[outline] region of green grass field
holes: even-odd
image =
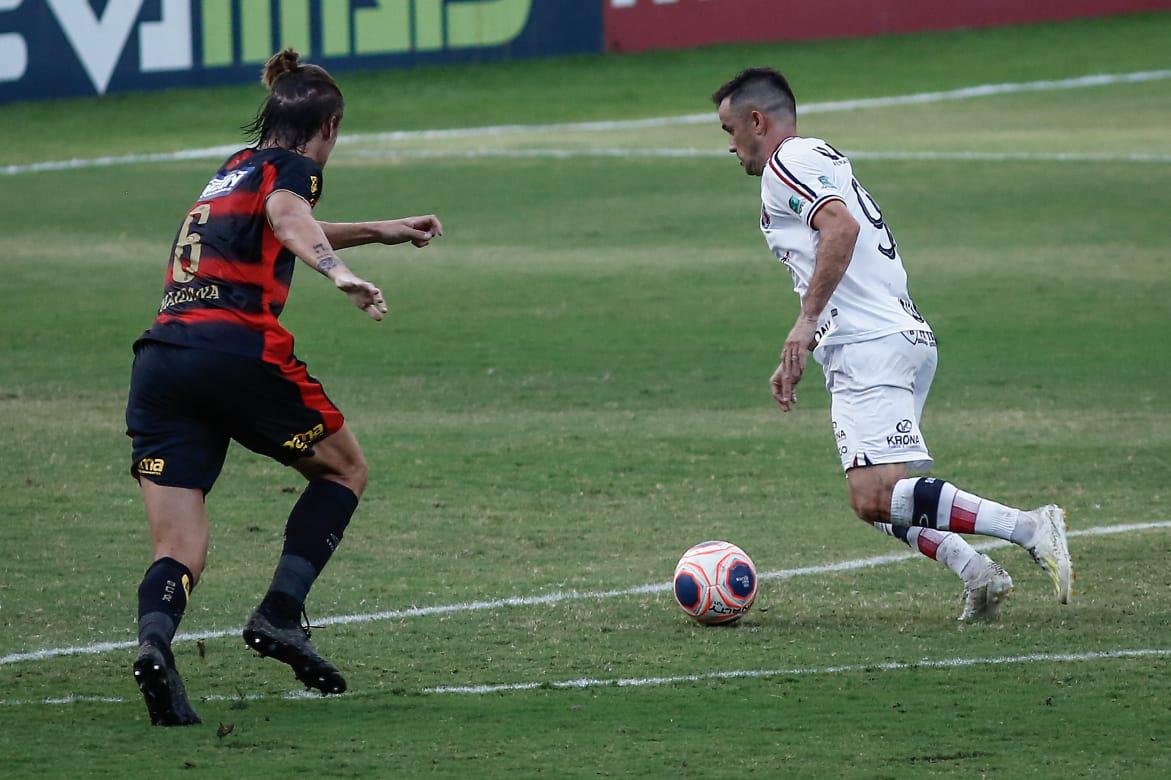
[[[233,634],[175,646],[203,728],[151,729],[129,674],[132,649],[24,660],[20,653],[133,640],[136,586],[149,561],[149,539],[122,423],[132,341],[152,319],[175,226],[217,163],[195,160],[1,176],[0,413],[8,433],[0,479],[7,511],[0,543],[0,742],[4,777],[193,777],[501,775],[1163,777],[1171,773],[1171,587],[1171,528],[1074,538],[1079,596],[1063,609],[1022,550],[996,551],[1018,585],[1000,623],[958,628],[960,582],[930,560],[903,560],[846,571],[765,579],[755,608],[736,628],[704,629],[688,622],[664,591],[332,624],[314,642],[346,672],[352,692],[336,699],[287,698],[295,683],[285,666],[253,658],[235,633],[265,589],[300,478],[237,447],[208,503],[213,522],[211,560],[181,630]],[[816,368],[805,378],[798,412],[780,415],[766,385],[797,306],[786,271],[772,260],[756,228],[759,182],[740,173],[714,117],[711,125],[348,142],[331,161],[319,216],[336,221],[436,211],[448,230],[431,249],[351,249],[349,263],[386,290],[392,317],[376,326],[313,274],[299,270],[284,322],[363,442],[372,470],[367,497],[308,605],[315,619],[665,583],[682,549],[708,537],[734,540],[766,573],[907,552],[851,516]],[[941,477],[1017,506],[1060,501],[1076,530],[1171,519],[1171,187],[1171,80],[809,115],[800,128],[855,153],[855,169],[896,232],[916,301],[939,335],[942,360],[923,425]],[[811,102],[1170,67],[1171,13],[1056,25],[846,42],[745,47],[341,77],[350,133],[504,123],[636,118],[706,111],[709,92],[740,67],[767,62],[789,71],[800,99]],[[259,86],[4,107],[0,165],[226,144],[262,97]],[[1165,655],[941,666],[938,661],[1157,649]],[[559,689],[557,682],[690,675],[697,681]],[[535,683],[538,688],[476,695],[427,692],[438,686]],[[942,152],[941,159],[882,159],[876,152]],[[959,152],[1018,155],[1018,159],[956,159]],[[760,677],[706,678],[707,673],[772,671]],[[650,157],[645,149],[683,149],[694,156]]]

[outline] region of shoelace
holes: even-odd
[[[312,625],[309,617],[304,607],[302,607],[301,613],[304,623],[300,627],[304,634],[307,640],[311,638],[313,626]],[[316,627],[320,629],[320,626]]]

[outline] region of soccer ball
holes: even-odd
[[[675,599],[686,614],[703,624],[725,624],[735,622],[752,607],[757,591],[757,574],[753,562],[741,548],[726,541],[708,541],[693,546],[684,553],[676,566],[673,579]]]

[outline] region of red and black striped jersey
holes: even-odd
[[[293,336],[277,322],[288,296],[296,258],[274,236],[265,212],[267,198],[277,190],[288,190],[315,206],[323,190],[322,168],[308,157],[280,148],[247,148],[231,156],[208,183],[180,225],[167,266],[164,294],[156,320],[141,339],[229,352],[280,364],[292,357]]]

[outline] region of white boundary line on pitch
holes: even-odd
[[[798,108],[801,115],[932,103],[1000,95],[1158,81],[1171,78],[1171,70],[1152,70],[1117,74],[1098,74],[1064,79],[979,85],[951,90],[872,98],[811,103]],[[613,120],[540,124],[518,124],[465,128],[353,134],[339,139],[340,144],[387,141],[490,137],[530,132],[546,133],[564,131],[589,132],[691,125],[714,122],[714,112],[630,120]],[[113,166],[127,164],[222,158],[241,148],[236,144],[178,151],[38,162],[0,167],[0,175],[8,175]]]
[[[494,693],[525,691],[545,688],[559,690],[604,687],[644,687],[716,680],[772,678],[776,677],[838,674],[856,672],[884,672],[923,669],[944,669],[991,665],[1049,662],[1061,663],[1096,660],[1171,656],[1171,648],[1154,648],[1150,649],[1099,651],[1076,653],[1044,653],[1014,656],[923,660],[915,662],[891,662],[764,670],[744,670],[658,677],[597,679],[589,678],[551,682],[531,682],[493,685],[458,686],[441,686],[422,689],[425,694],[461,694],[480,695]]]
[[[1144,649],[1122,649],[1073,653],[1042,653],[1012,656],[940,659],[936,660],[925,659],[914,662],[887,662],[852,664],[822,667],[797,667],[781,669],[743,670],[641,678],[581,678],[573,680],[466,686],[439,686],[420,689],[419,693],[433,695],[451,694],[478,695],[539,690],[574,690],[605,687],[628,688],[659,686],[709,681],[845,674],[859,672],[890,672],[914,670],[947,669],[1037,663],[1063,663],[1160,657],[1171,657],[1171,648],[1148,648]],[[125,703],[130,700],[123,697],[68,695],[41,699],[0,699],[0,706],[12,707],[36,705],[65,705],[83,703]],[[324,701],[324,696],[302,690],[279,694],[214,695],[200,698],[202,702],[259,701],[269,699]],[[349,697],[365,697],[379,692],[380,686],[363,692],[351,693]]]
[[[430,159],[564,159],[597,158],[635,159],[646,158],[687,158],[692,159],[727,158],[729,153],[726,149],[681,147],[594,147],[578,149],[466,149],[445,151],[423,150],[355,150],[346,152],[342,159],[374,159],[397,160]],[[847,150],[843,154],[854,160],[924,161],[1055,162],[1130,162],[1171,163],[1171,154],[1139,153],[1021,152],[941,151],[881,151]]]
[[[395,620],[446,614],[471,612],[517,606],[535,606],[552,605],[572,601],[597,600],[670,591],[673,584],[666,582],[605,591],[561,591],[535,596],[523,596],[358,614],[343,615],[323,618],[316,624],[322,626]],[[894,563],[921,557],[917,552],[907,552],[759,573],[758,580],[782,580],[799,576],[856,570]],[[52,648],[0,656],[0,666],[43,660],[60,656],[91,655],[137,647],[137,641],[95,643],[90,645]],[[1098,526],[1070,531],[1069,537],[1098,536],[1171,528],[1171,520],[1153,522]],[[231,629],[178,634],[175,642],[205,639],[216,639],[237,635],[241,629]],[[972,545],[981,551],[1010,546],[1010,542],[995,540]]]

